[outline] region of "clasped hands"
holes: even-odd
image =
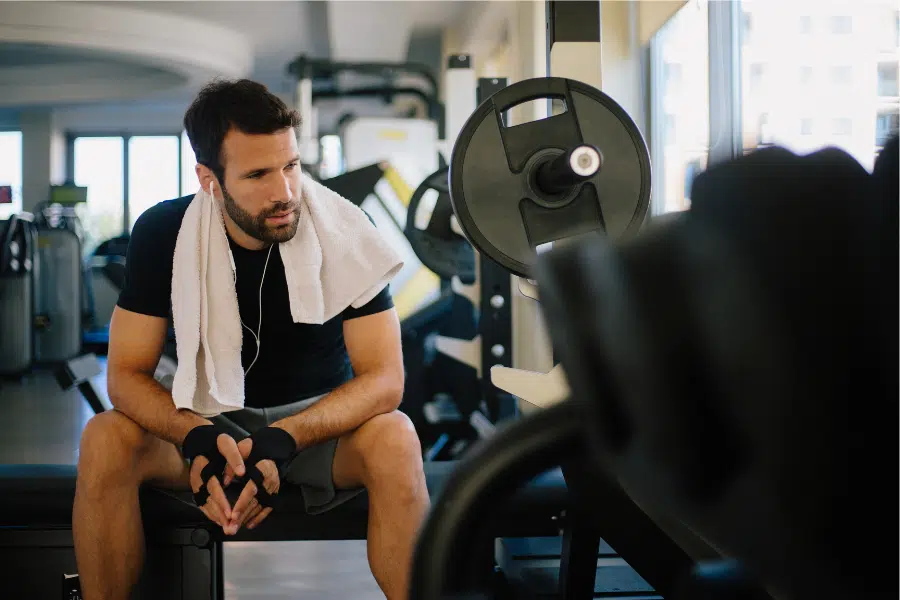
[[[215,425],[202,425],[191,430],[185,438],[182,450],[184,457],[191,462],[190,483],[196,505],[209,519],[222,527],[225,535],[234,535],[243,525],[252,530],[271,514],[280,486],[280,469],[296,451],[296,441],[285,430],[271,426],[262,428],[239,442]],[[235,480],[242,481],[246,474],[247,479],[234,506],[230,505],[225,491]]]

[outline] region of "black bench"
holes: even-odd
[[[144,572],[136,598],[164,597],[168,600],[220,600],[224,597],[222,565],[222,543],[226,541],[269,541],[365,539],[367,524],[367,498],[365,493],[323,515],[310,516],[304,512],[299,488],[285,488],[282,493],[286,502],[255,530],[242,530],[237,536],[226,536],[195,507],[184,500],[184,494],[148,487],[141,490],[141,505],[148,550]],[[75,467],[70,465],[0,465],[0,572],[6,585],[19,591],[18,598],[60,598],[63,575],[77,573],[72,545],[71,521],[76,479]],[[508,501],[499,500],[496,517],[491,520],[496,537],[522,537],[555,536],[560,532],[560,515],[566,510],[567,490],[560,471],[551,471],[530,483]],[[440,493],[455,464],[451,462],[426,462],[426,475],[430,494],[433,499]]]

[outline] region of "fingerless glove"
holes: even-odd
[[[289,459],[295,455],[297,450],[295,441],[291,435],[284,430],[276,427],[264,427],[253,433],[249,438],[253,441],[250,453],[246,460],[247,476],[256,483],[257,490],[256,499],[262,507],[274,506],[275,496],[267,492],[263,485],[264,476],[257,466],[257,463],[263,460],[272,460],[275,464],[281,477],[282,469]]]
[[[219,451],[217,445],[217,439],[220,434],[225,433],[218,425],[202,425],[194,428],[188,433],[182,444],[182,454],[192,465],[197,456],[207,457],[208,463],[201,471],[202,484],[199,490],[193,494],[195,503],[199,507],[204,506],[209,496],[207,484],[212,475],[222,478],[227,462],[225,458]]]

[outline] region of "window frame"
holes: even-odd
[[[744,154],[744,138],[742,112],[743,95],[742,84],[742,39],[745,23],[742,0],[727,2],[708,0],[708,11],[709,56],[718,58],[708,62],[709,92],[709,145],[707,167],[734,159]],[[652,164],[664,164],[665,151],[666,112],[663,100],[665,66],[659,35],[651,37],[649,58],[650,106],[650,148]],[[651,215],[662,214],[666,205],[665,186],[659,177],[653,177]],[[856,25],[854,15],[833,15],[820,25],[831,29],[834,17],[849,17],[851,36]],[[895,11],[894,29],[896,40],[900,45],[900,11]],[[884,108],[898,106],[893,97],[883,96],[891,102],[878,104],[876,119]],[[814,124],[813,127],[831,127],[831,124]],[[851,68],[851,87],[856,75]],[[814,18],[811,26],[817,27]]]
[[[129,189],[129,140],[134,137],[174,137],[178,142],[177,146],[178,150],[177,157],[179,184],[179,194],[184,195],[185,184],[181,168],[183,157],[182,139],[183,129],[176,133],[155,131],[128,130],[130,131],[67,131],[65,135],[66,143],[66,182],[74,182],[75,160],[75,141],[79,138],[121,138],[123,143],[123,217],[121,233],[130,232]]]
[[[19,207],[18,212],[22,212],[25,208],[24,201],[24,137],[21,126],[18,127],[10,125],[5,126],[0,126],[0,133],[9,133],[11,132],[20,134],[20,181],[21,179],[20,190]],[[11,214],[17,214],[15,211]]]
[[[720,2],[711,0],[707,3],[708,17],[708,54],[720,60],[708,60],[709,102],[709,134],[707,167],[736,158],[742,154],[743,138],[741,104],[741,33],[744,23],[740,2]],[[649,54],[650,106],[650,149],[652,164],[662,164],[665,153],[666,110],[663,102],[665,63],[658,35],[651,37]],[[665,187],[658,177],[653,177],[651,215],[661,214],[666,206]]]

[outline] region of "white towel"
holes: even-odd
[[[176,407],[190,409],[206,417],[244,407],[244,374],[241,362],[242,335],[232,260],[223,218],[217,202],[202,189],[194,197],[186,212],[178,234],[174,256],[172,283],[172,303],[178,362],[172,392]],[[336,316],[349,306],[361,307],[377,295],[404,265],[400,255],[378,232],[364,212],[356,205],[303,174],[301,205],[297,232],[291,240],[277,245],[285,270],[292,318],[295,323],[320,324]]]

